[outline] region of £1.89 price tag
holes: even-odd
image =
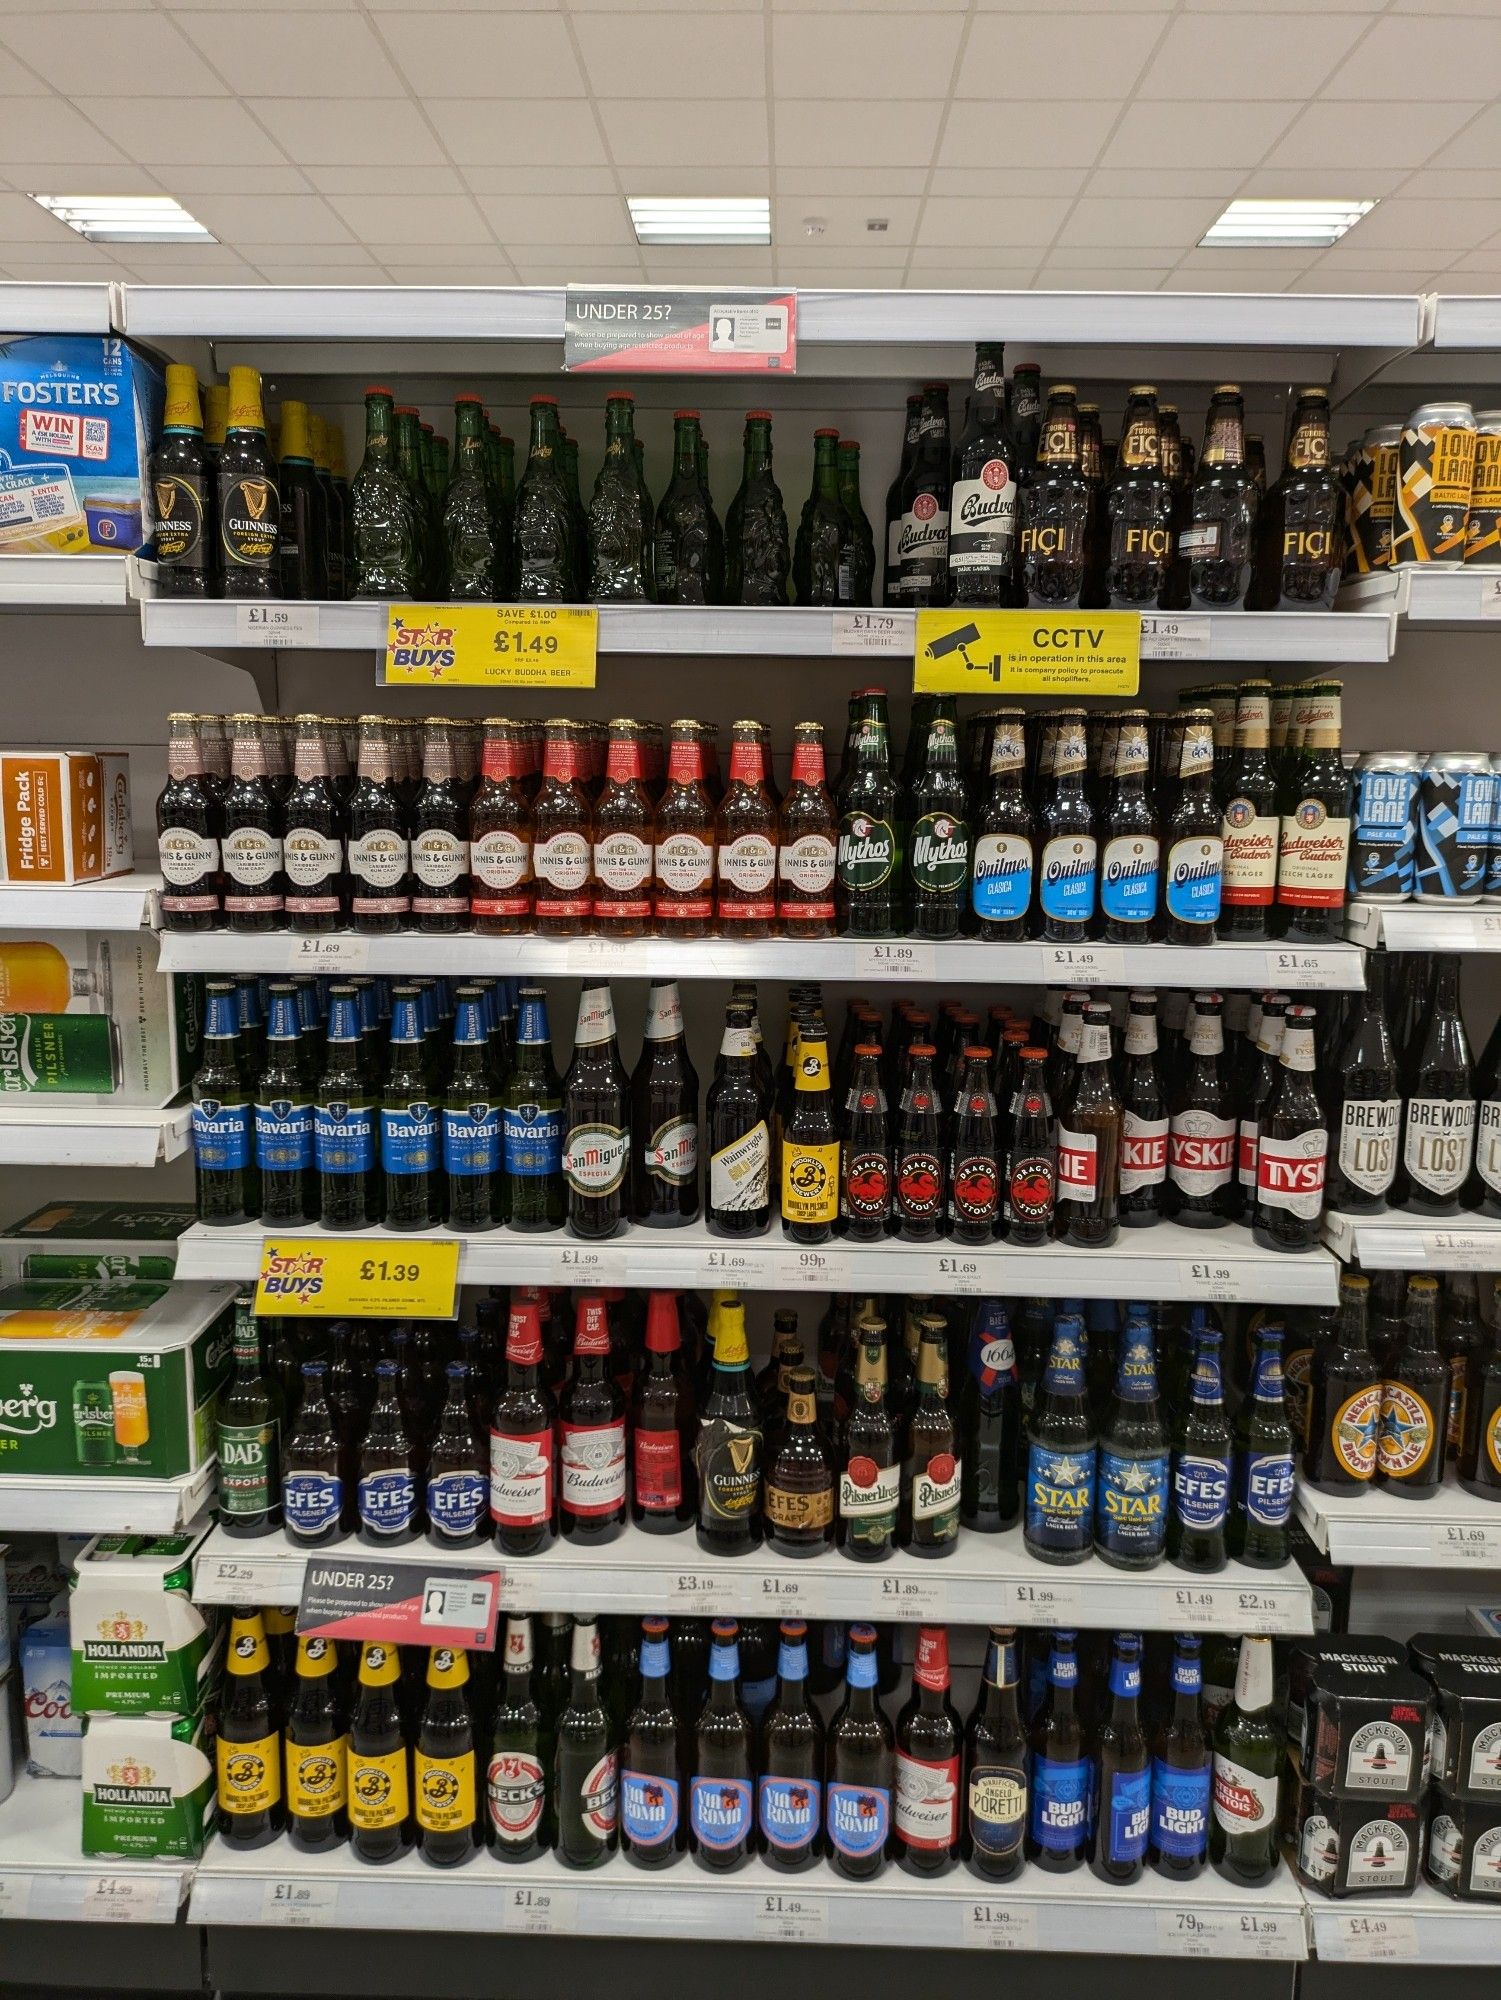
[[[255,1309],[257,1313],[301,1317],[375,1317],[452,1319],[456,1309],[459,1245],[455,1242],[416,1238],[376,1244],[368,1240],[277,1236],[263,1241]]]
[[[548,604],[510,605],[472,604],[393,604],[390,608],[382,682],[387,685],[505,685],[594,688],[596,681],[598,613],[595,607]]]

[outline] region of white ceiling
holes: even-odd
[[[571,0],[272,0],[265,7],[238,0],[0,0],[0,274],[17,279],[119,276],[147,281],[491,283],[781,281],[808,286],[1501,291],[1501,0],[1322,0],[1306,13],[1223,0],[1066,0],[1045,10],[1000,0]],[[1330,251],[1196,251],[1196,241],[1235,195],[1375,198],[1380,205]],[[90,246],[27,200],[28,192],[173,194],[221,240],[216,246]],[[624,201],[636,194],[769,195],[774,219],[771,249],[638,248]]]

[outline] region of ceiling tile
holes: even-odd
[[[497,238],[506,246],[546,244],[581,245],[628,249],[634,245],[635,237],[624,202],[617,196],[573,195],[526,195],[522,196],[480,196],[475,199]]]
[[[372,245],[378,241],[431,244],[437,246],[490,242],[489,231],[471,199],[438,196],[330,196],[330,204],[348,224],[358,240]]]
[[[480,103],[448,99],[428,101],[427,109],[442,137],[448,154],[461,167],[498,165],[509,166],[523,161],[535,165],[605,166],[607,158],[593,111],[585,101],[541,99]]]
[[[944,106],[937,100],[892,100],[879,103],[845,99],[778,104],[775,112],[776,152],[779,166],[815,166],[832,159],[853,165],[871,163],[922,164],[931,159]]]
[[[222,14],[181,11],[174,17],[236,91],[288,98],[395,97],[405,95],[405,85],[364,18],[344,12],[305,11],[288,14],[258,9],[252,21],[227,32]]]
[[[1211,13],[1267,13],[1258,0],[1182,0],[1182,11],[1186,13],[1206,12]],[[1351,12],[1369,15],[1372,10],[1372,0],[1321,0],[1320,12]],[[1289,12],[1288,32],[1295,34],[1298,25],[1307,17]]]
[[[655,246],[644,251],[649,282],[656,283],[690,281],[696,285],[721,285],[730,286],[770,282],[774,271],[771,249],[715,246]]]
[[[986,193],[1009,197],[1073,195],[1082,189],[1090,171],[1085,166],[1020,168],[999,164],[986,180]],[[973,195],[977,186],[973,169],[939,167],[932,171],[927,191],[935,195]]]
[[[535,79],[549,97],[584,96],[586,88],[561,10],[551,13],[504,12],[493,16],[383,13],[377,30],[410,90],[419,97],[494,98],[501,80]]]
[[[1221,213],[1224,201],[1218,197],[1191,199],[1105,199],[1090,197],[1077,200],[1058,234],[1059,246],[1101,247],[1153,245],[1182,252],[1192,248]]]
[[[1041,247],[1050,243],[1069,211],[1069,198],[1061,196],[1052,198],[962,197],[932,197],[924,204],[916,240],[925,247],[971,247],[983,255],[982,246],[999,246],[1006,249]]]
[[[1173,21],[1138,90],[1142,99],[1220,100],[1309,98],[1316,95],[1319,83],[1348,53],[1376,16],[1349,14],[1327,15],[1312,10],[1280,31],[1259,12],[1181,15]]]
[[[1301,267],[1270,267],[1263,271],[1226,271],[1218,278],[1206,273],[1179,269],[1169,273],[1158,288],[1163,290],[1199,293],[1224,292],[1239,293],[1282,292],[1301,274]]]
[[[604,282],[624,278],[640,280],[642,267],[639,257],[621,257],[594,251],[588,253],[586,268],[580,269],[581,259],[541,253],[535,246],[524,246],[513,259],[522,283],[540,285]]]
[[[1238,192],[1244,176],[1243,170],[1235,167],[1170,169],[1103,167],[1092,171],[1083,192],[1093,199],[1164,199],[1208,197],[1226,201]]]
[[[1309,169],[1272,166],[1254,169],[1240,180],[1233,191],[1237,198],[1305,198],[1311,193]],[[1350,189],[1355,199],[1378,199],[1404,189],[1409,173],[1401,167],[1361,166],[1358,171],[1358,187]],[[1336,178],[1340,186],[1350,185],[1334,170],[1320,170],[1312,192],[1319,193]],[[1348,108],[1344,106],[1322,106],[1323,111],[1338,112]]]
[[[1404,102],[1401,117],[1375,117],[1370,102],[1321,102],[1309,106],[1282,134],[1264,162],[1265,167],[1319,169],[1323,184],[1306,189],[1311,198],[1326,195],[1363,197],[1363,167],[1401,168],[1422,165],[1480,109],[1475,102],[1457,103],[1426,100]]]
[[[244,14],[243,0],[153,0],[169,13],[217,11],[222,14],[232,13],[239,16]],[[301,12],[318,13],[336,11],[348,13],[360,11],[361,0],[276,0],[276,10],[280,12]],[[396,4],[421,5],[423,0],[395,0]],[[464,0],[441,0],[445,6],[464,4]],[[0,0],[0,7],[10,4],[12,0]],[[126,0],[132,6],[139,4],[139,0]],[[373,10],[376,0],[369,0]]]
[[[1358,238],[1362,248],[1451,250],[1456,253],[1481,247],[1501,226],[1501,199],[1473,199],[1436,202],[1395,198],[1384,202],[1354,226],[1347,241]]]
[[[676,103],[669,119],[658,104],[612,101],[601,102],[599,110],[611,156],[621,169],[628,193],[635,192],[628,169],[634,165],[683,167],[694,171],[682,176],[683,191],[700,195],[717,192],[703,163],[710,160],[726,166],[765,165],[768,155],[767,119],[765,105],[759,101],[701,100]]]
[[[1169,17],[1164,13],[1095,16],[1079,32],[1071,32],[1057,13],[986,15],[973,22],[955,95],[961,97],[999,95],[1010,77],[1059,77],[1057,114],[1048,125],[1066,125],[1076,99],[1127,100]]]
[[[1033,270],[1041,260],[1041,251],[1018,248],[976,246],[973,252],[979,266],[994,271],[1022,272]],[[961,261],[952,247],[929,247],[920,245],[912,252],[911,263],[914,272],[930,271],[940,268],[952,268]]]
[[[616,176],[609,167],[560,167],[540,165],[529,166],[469,166],[462,170],[462,183],[475,195],[579,194],[613,194],[617,192]],[[681,174],[672,176],[674,189],[681,185]]]
[[[978,264],[952,263],[948,265],[914,268],[906,282],[905,289],[917,291],[970,290],[1009,292],[1029,289],[1036,275],[1036,264],[997,267],[982,262]]]
[[[63,99],[38,92],[30,96],[0,99],[0,164],[15,164],[29,167],[88,167],[96,163],[120,163],[122,156],[117,147]],[[77,187],[58,187],[56,174],[46,177],[53,185],[41,185],[37,191],[78,192]]]
[[[0,32],[0,42],[52,87],[70,96],[78,90],[81,70],[107,83],[112,95],[224,95],[227,87],[172,23],[159,15],[113,15],[110,9],[97,7],[75,12],[42,5],[30,14],[7,18]]]
[[[669,13],[634,12],[627,14],[578,14],[573,18],[590,85],[597,98],[652,98],[664,123],[674,121],[684,99],[711,94],[722,97],[759,97],[765,93],[764,26],[758,18],[732,15],[702,19]]]
[[[815,281],[822,270],[831,273],[830,282],[846,283],[842,275],[835,279],[833,275],[852,265],[882,266],[899,269],[906,265],[910,248],[904,243],[888,244],[883,239],[873,238],[868,245],[832,246],[816,245],[793,239],[773,244],[774,253],[779,264],[793,266]]]
[[[477,280],[473,265],[461,264],[428,266],[394,263],[384,265],[387,279],[393,284],[423,287],[440,286],[468,286],[480,282],[493,282],[486,279]]]
[[[1284,278],[1299,274],[1308,269],[1319,253],[1311,252],[1306,254],[1282,248],[1257,250],[1227,247],[1223,250],[1190,250],[1175,266],[1179,272],[1196,275],[1202,288],[1212,290],[1221,279],[1264,271],[1271,277],[1280,272]]]
[[[983,168],[988,174],[996,166],[997,130],[1006,128],[1015,114],[1011,99],[998,99],[991,107],[971,102],[951,106],[935,164],[945,168]],[[1069,101],[1067,116],[1053,118],[1047,132],[1047,159],[1068,166],[1093,165],[1118,116],[1118,105],[1104,102]]]
[[[885,14],[852,37],[847,18],[837,14],[782,14],[772,17],[773,86],[778,101],[827,96],[830,78],[837,78],[841,89],[862,98],[943,97],[949,93],[963,26],[961,15]]]
[[[700,13],[762,13],[762,0],[669,0],[625,0],[581,0],[571,9],[575,15],[595,13],[634,13],[673,11]],[[485,5],[487,0],[462,0],[465,5]],[[518,4],[520,0],[501,0],[507,6]],[[389,4],[389,0],[380,0],[380,5]],[[433,0],[433,4],[443,4],[443,0]],[[535,0],[525,0],[525,4],[535,4]]]
[[[4,252],[4,264],[9,277],[17,281],[62,282],[81,280],[105,280],[121,274],[119,260],[112,255],[80,256],[62,260],[40,259],[32,248],[25,247]],[[92,247],[80,244],[80,250],[88,250]]]
[[[1319,269],[1360,270],[1395,273],[1412,268],[1414,254],[1411,248],[1375,248],[1359,234],[1361,225],[1357,225],[1348,235],[1316,255],[1312,268]],[[1452,250],[1434,252],[1431,261],[1442,262],[1458,254]],[[1403,289],[1387,284],[1375,288],[1383,290]]]
[[[470,273],[469,282],[491,282],[478,274],[509,262],[504,253],[487,236],[484,242],[462,247],[439,241],[403,241],[387,238],[367,241],[365,246],[376,261],[387,266],[394,262],[418,266],[462,267]]]
[[[394,160],[421,166],[442,164],[442,151],[421,111],[409,101],[384,98],[361,100],[335,100],[251,98],[246,104],[291,157],[304,167],[388,164]]]
[[[912,11],[912,0],[772,0],[773,13],[847,14],[853,12],[876,14],[892,12],[907,13]],[[970,0],[928,0],[928,10],[935,14],[943,12],[964,13]],[[598,0],[583,0],[583,4],[596,5]]]
[[[1411,277],[1394,286],[1390,272],[1377,274],[1358,271],[1313,271],[1293,280],[1285,289],[1302,294],[1311,293],[1361,294],[1379,290],[1408,292],[1430,288],[1430,272],[1425,261],[1420,256],[1414,260]],[[1492,289],[1489,285],[1483,284],[1474,288],[1483,292]]]
[[[846,167],[826,164],[816,167],[779,167],[775,172],[776,196],[816,207],[817,202],[841,198],[921,197],[927,188],[927,165]],[[947,192],[973,191],[973,176],[968,176],[966,190],[952,189]]]
[[[869,250],[909,243],[920,207],[917,197],[858,200],[846,197],[830,199],[813,196],[793,198],[780,196],[773,207],[775,241],[781,248],[803,245],[814,255],[821,249],[851,248],[863,256]],[[826,225],[823,235],[809,239],[804,228],[805,217],[818,216]],[[867,220],[884,217],[890,226],[884,231],[867,231]]]
[[[1404,106],[1416,83],[1429,76],[1463,90],[1470,79],[1480,86],[1473,94],[1490,98],[1501,81],[1501,20],[1471,18],[1447,33],[1433,19],[1389,17],[1378,20],[1360,44],[1324,83],[1322,93],[1326,98],[1363,100],[1369,105],[1387,101]]]
[[[819,285],[815,275],[782,256],[776,258],[776,280],[808,290],[882,290],[902,288],[902,264],[855,264],[830,268],[826,283]]]
[[[166,244],[154,245],[133,244],[117,246],[132,270],[153,280],[178,283],[207,279],[232,281],[238,276],[248,276],[247,262],[225,246]]]
[[[462,194],[470,190],[458,169],[447,166],[417,166],[404,163],[379,166],[318,165],[307,168],[307,179],[318,192],[326,194],[393,193],[430,194]]]
[[[77,242],[79,237],[65,223],[41,207],[26,194],[16,192],[0,195],[0,243],[8,245],[41,245]]]
[[[1101,165],[1156,166],[1180,157],[1204,166],[1257,164],[1301,106],[1290,102],[1244,103],[1177,103],[1166,114],[1160,105],[1133,104],[1127,107],[1101,158]]]
[[[224,99],[122,98],[104,96],[76,98],[77,107],[133,158],[150,165],[201,164],[222,165],[228,158],[250,170],[262,164],[287,165],[282,152],[239,103]]]
[[[164,189],[193,210],[196,198],[209,195],[244,195],[247,183],[245,171],[237,165],[212,165],[196,163],[173,165],[157,169],[154,177]],[[296,167],[259,165],[255,170],[254,185],[256,195],[305,195],[312,191],[311,178]],[[144,177],[141,169],[131,169],[134,178],[131,187],[121,191],[140,191]],[[99,185],[99,176],[91,171],[89,178],[90,192],[112,191]]]
[[[242,194],[202,196],[195,201],[193,213],[219,240],[236,248],[290,244],[338,244],[352,241],[350,231],[320,195],[277,197]]]
[[[374,270],[378,263],[366,247],[351,241],[332,244],[320,244],[283,242],[273,246],[256,246],[246,251],[247,258],[264,271],[270,263],[298,271],[301,275],[287,282],[317,283],[319,268],[340,272],[337,283],[358,283],[360,272]]]
[[[1461,108],[1468,114],[1468,123],[1451,125],[1437,151],[1425,163],[1435,168],[1478,167],[1493,171],[1501,170],[1501,105],[1490,105],[1482,109],[1472,105]]]

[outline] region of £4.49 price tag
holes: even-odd
[[[1334,1912],[1332,1951],[1327,1955],[1348,1959],[1373,1960],[1411,1960],[1418,1956],[1417,1926],[1412,1917],[1349,1911]],[[1326,1919],[1322,1911],[1316,1915],[1316,1948],[1323,1954]]]

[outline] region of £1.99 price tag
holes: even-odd
[[[385,685],[495,685],[595,687],[599,614],[595,607],[548,604],[518,605],[464,604],[394,604],[390,607],[382,680]]]
[[[255,1309],[258,1314],[310,1317],[375,1317],[452,1319],[456,1309],[459,1244],[419,1238],[376,1244],[368,1240],[277,1236],[263,1241]]]

